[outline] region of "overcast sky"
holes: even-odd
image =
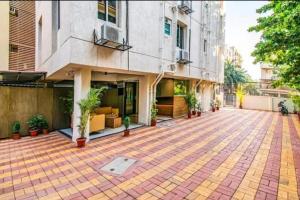
[[[267,3],[267,1],[225,1],[226,20],[225,25],[225,29],[226,33],[225,38],[226,44],[230,46],[235,46],[241,54],[243,60],[242,67],[250,74],[253,79],[260,79],[260,69],[258,65],[253,65],[253,58],[250,54],[254,49],[255,44],[259,41],[260,34],[253,32],[250,33],[247,31],[248,27],[256,24],[256,18],[259,16],[256,13],[256,9]]]

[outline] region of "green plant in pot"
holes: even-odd
[[[46,118],[42,116],[40,123],[40,127],[42,131],[43,134],[48,134],[48,130],[49,126],[47,121]]]
[[[219,98],[216,98],[216,110],[219,110],[221,105],[221,102]]]
[[[20,139],[20,130],[21,126],[19,121],[15,121],[12,125],[12,138],[15,140]]]
[[[156,117],[157,118],[158,109],[156,108],[156,104],[155,101],[152,105],[151,110],[151,126],[156,126],[157,121]]]
[[[185,102],[187,106],[188,110],[188,118],[190,119],[192,114],[191,111],[194,105],[195,98],[195,94],[190,92],[188,93],[184,96]]]
[[[38,133],[40,121],[39,117],[36,115],[32,116],[27,122],[27,123],[29,127],[29,132],[32,137],[34,137],[38,135]]]
[[[92,88],[89,92],[86,98],[80,100],[80,101],[78,104],[80,108],[81,114],[80,119],[80,123],[78,126],[80,136],[81,137],[76,139],[78,148],[79,147],[84,147],[86,142],[86,139],[85,134],[87,130],[88,119],[89,120],[90,120],[91,114],[97,106],[98,107],[101,103],[100,97],[101,99],[102,95],[103,91],[104,93],[105,88],[103,87],[98,89],[96,88]]]
[[[298,118],[300,121],[300,94],[296,92],[291,92],[290,94],[292,101],[294,105],[294,109],[295,109],[297,116],[298,114]]]
[[[131,121],[129,116],[127,116],[123,119],[123,123],[125,127],[124,133],[124,137],[125,137],[129,136],[130,132],[129,128],[128,130]]]
[[[201,102],[197,103],[197,116],[200,117],[202,112],[201,103],[199,103]]]
[[[216,104],[214,100],[213,101],[212,99],[210,104],[212,112],[215,112],[216,108]]]
[[[195,115],[196,115],[196,112],[198,101],[195,94],[193,96],[193,109],[192,114]]]

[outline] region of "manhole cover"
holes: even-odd
[[[111,173],[119,175],[122,175],[128,168],[134,164],[137,160],[125,157],[118,157],[116,158],[107,164],[103,166],[100,170]]]
[[[171,127],[175,125],[175,122],[169,121],[171,122],[161,122],[157,124],[157,127]]]

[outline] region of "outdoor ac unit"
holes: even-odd
[[[189,61],[189,52],[187,50],[181,49],[177,49],[176,52],[176,57],[177,61]]]
[[[176,64],[177,63],[170,63],[172,64],[164,65],[163,66],[163,71],[166,73],[173,73],[171,74],[175,73],[177,69]]]
[[[191,9],[191,1],[187,0],[182,0],[181,3],[181,7],[185,7]]]
[[[11,6],[9,12],[10,14],[16,16],[17,15],[17,11],[16,8]]]
[[[192,1],[188,0],[190,1],[186,0],[181,0],[178,6],[179,9],[183,12],[187,14],[189,14],[193,12],[192,7]]]
[[[122,44],[120,43],[122,43],[121,32],[119,28],[109,25],[105,23],[101,27],[101,39],[107,40],[113,42]]]

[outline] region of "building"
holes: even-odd
[[[260,90],[262,93],[262,95],[278,97],[286,97],[286,99],[289,95],[290,89],[286,87],[282,87],[274,88],[272,85],[273,81],[277,80],[277,77],[275,73],[274,74],[274,70],[273,66],[265,64],[261,64],[260,68],[261,70],[260,89]]]
[[[210,110],[210,101],[219,95],[218,85],[223,83],[224,63],[223,53],[224,49],[224,20],[223,1],[112,1],[36,1],[36,70],[47,72],[47,80],[52,80],[57,82],[70,80],[74,82],[74,119],[73,126],[77,126],[79,122],[80,111],[77,102],[86,95],[90,88],[103,85],[109,86],[110,90],[102,103],[118,108],[121,116],[129,115],[136,116],[137,123],[150,124],[150,109],[153,102],[157,100],[159,105],[167,104],[175,107],[174,101],[178,96],[180,103],[183,99],[179,96],[190,90],[195,90],[204,110]],[[73,128],[73,141],[79,136],[78,130]]]
[[[31,1],[0,1],[0,15],[1,19],[0,24],[1,29],[0,36],[0,71],[35,71],[35,2]]]
[[[234,46],[229,46],[231,47],[226,47],[225,52],[225,60],[226,60],[232,63],[237,67],[241,68],[242,64],[242,57],[240,53],[238,51]]]

